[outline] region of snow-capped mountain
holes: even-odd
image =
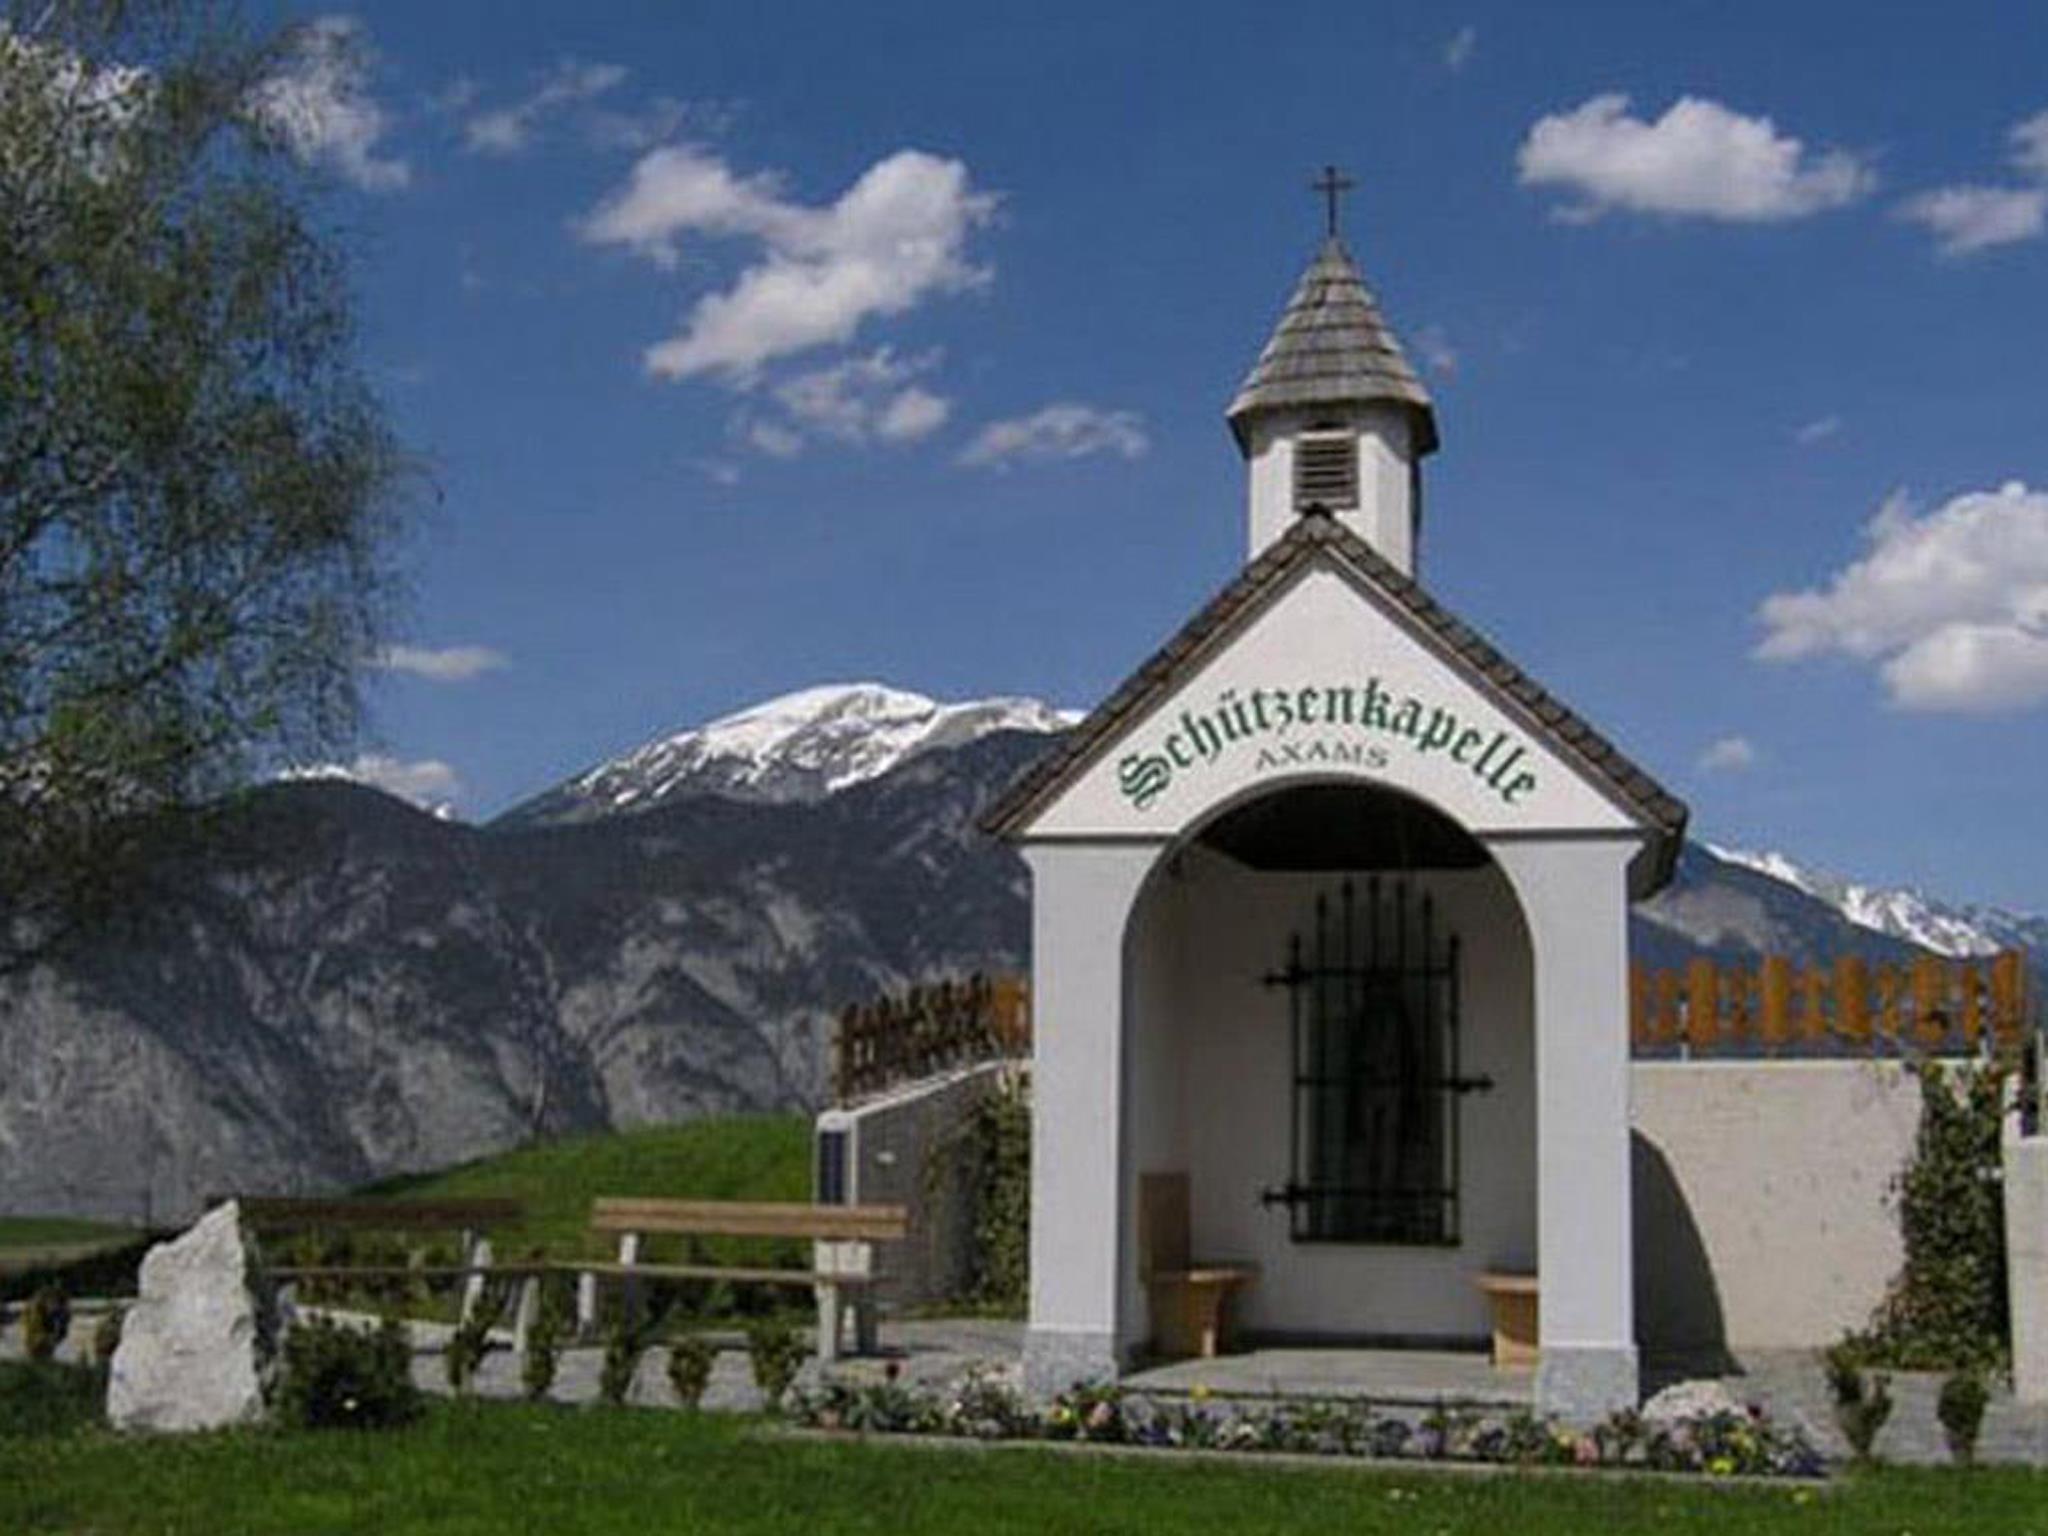
[[[712,793],[731,799],[770,804],[812,803],[887,773],[924,753],[961,747],[998,732],[1055,733],[1075,724],[1080,715],[1031,698],[1001,697],[950,703],[873,682],[807,688],[647,743],[620,757],[604,762],[505,814],[505,820],[521,823],[570,822],[644,810],[689,795]]]
[[[1018,853],[980,831],[979,817],[1071,718],[1029,699],[946,704],[874,685],[812,689],[664,739],[584,774],[483,828],[419,813],[383,792],[333,780],[371,778],[366,768],[272,785],[234,805],[201,839],[172,839],[121,924],[30,971],[0,975],[0,1061],[38,1061],[46,1070],[0,1073],[0,1210],[70,1210],[145,1222],[190,1209],[210,1189],[332,1189],[479,1155],[536,1136],[816,1103],[828,1067],[831,1020],[842,1005],[936,976],[1014,970],[1029,963],[1030,877]],[[2048,956],[2048,919],[1946,905],[1913,893],[1851,889],[1783,857],[1685,846],[1672,885],[1632,913],[1631,956],[1652,969],[1777,955],[1820,966],[1846,953],[1898,965],[1924,952],[2022,945]]]
[[[1903,940],[1938,953],[1958,957],[1988,955],[2011,947],[2048,951],[2048,916],[2013,912],[2001,908],[1943,902],[1911,888],[1871,886],[1798,862],[1780,853],[1709,846],[1719,860],[1746,868],[1791,886],[1832,907],[1858,927]]]

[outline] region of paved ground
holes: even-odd
[[[1317,1397],[1373,1400],[1384,1404],[1429,1405],[1440,1399],[1511,1408],[1533,1404],[1533,1378],[1530,1373],[1494,1370],[1486,1354],[1443,1351],[1277,1348],[1253,1350],[1206,1360],[1183,1360],[1146,1367],[1125,1378],[1133,1389],[1182,1395],[1198,1387],[1226,1397]]]
[[[1267,1350],[1202,1362],[1180,1362],[1135,1373],[1131,1386],[1158,1393],[1187,1391],[1198,1385],[1223,1396],[1357,1396],[1392,1405],[1459,1399],[1508,1405],[1528,1402],[1529,1378],[1493,1372],[1483,1356],[1407,1351]],[[1022,1325],[987,1319],[934,1319],[884,1323],[880,1358],[842,1361],[832,1371],[854,1380],[881,1380],[892,1364],[901,1380],[940,1386],[974,1369],[1017,1380]],[[1739,1401],[1759,1403],[1780,1421],[1796,1423],[1831,1456],[1847,1452],[1834,1421],[1818,1356],[1808,1352],[1758,1353],[1715,1373]],[[1877,1452],[1888,1461],[1945,1462],[1948,1456],[1934,1408],[1939,1376],[1896,1372],[1891,1379],[1895,1410],[1878,1441]],[[2048,1406],[2017,1404],[2003,1386],[1995,1389],[1979,1448],[1982,1460],[2048,1465]],[[740,1333],[712,1335],[720,1346],[704,1407],[748,1412],[761,1406]],[[595,1400],[602,1351],[587,1347],[564,1350],[552,1398],[575,1404]],[[449,1330],[438,1324],[417,1324],[415,1374],[423,1389],[447,1391],[441,1347]],[[643,1358],[631,1399],[638,1404],[673,1407],[676,1401],[666,1379],[666,1352],[656,1349]],[[480,1373],[477,1390],[486,1397],[519,1395],[519,1363],[507,1347],[493,1350]],[[20,1355],[19,1325],[0,1333],[0,1358]],[[1660,1362],[1651,1384],[1685,1374],[1682,1362]],[[63,1354],[75,1358],[91,1328],[77,1327]],[[815,1384],[820,1368],[811,1361],[798,1381]]]

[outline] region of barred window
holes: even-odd
[[[1387,892],[1376,877],[1368,883],[1363,904],[1347,880],[1336,903],[1318,900],[1314,934],[1293,940],[1286,968],[1266,978],[1292,996],[1293,1084],[1293,1173],[1285,1189],[1267,1192],[1266,1201],[1290,1205],[1294,1240],[1433,1245],[1456,1243],[1459,1229],[1458,1099],[1491,1087],[1490,1079],[1462,1076],[1458,1056],[1458,941],[1437,933],[1430,898],[1413,907],[1405,882]]]

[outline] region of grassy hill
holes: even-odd
[[[21,1251],[59,1248],[66,1249],[103,1246],[119,1242],[135,1235],[134,1229],[116,1225],[64,1217],[26,1216],[0,1216],[0,1258]]]
[[[811,1123],[803,1114],[712,1117],[675,1125],[574,1137],[539,1143],[432,1173],[391,1179],[357,1192],[362,1197],[404,1199],[503,1197],[521,1200],[529,1215],[522,1225],[490,1234],[501,1258],[540,1248],[554,1259],[609,1252],[609,1242],[593,1243],[586,1230],[591,1201],[601,1195],[744,1200],[804,1201],[810,1198]],[[65,1218],[0,1217],[0,1300],[21,1295],[52,1279],[72,1294],[133,1294],[134,1270],[147,1244],[141,1232]],[[804,1262],[802,1244],[720,1239],[704,1245],[707,1253],[725,1261]],[[650,1260],[679,1252],[680,1239],[650,1243],[645,1251]]]
[[[811,1125],[807,1115],[783,1114],[707,1118],[676,1125],[569,1138],[530,1145],[431,1174],[387,1180],[361,1192],[365,1195],[404,1198],[511,1197],[525,1202],[529,1218],[520,1228],[492,1234],[504,1254],[539,1245],[552,1255],[567,1256],[583,1250],[591,1200],[601,1195],[715,1199],[802,1201],[810,1198]]]

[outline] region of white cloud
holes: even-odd
[[[734,103],[714,99],[683,101],[669,95],[656,95],[637,108],[618,110],[593,107],[582,115],[583,131],[590,142],[598,148],[641,153],[685,133],[693,137],[716,137],[728,132],[739,113]]]
[[[294,156],[305,163],[324,163],[352,184],[370,192],[396,190],[409,185],[412,170],[404,159],[379,157],[378,146],[391,126],[387,113],[369,94],[369,75],[376,58],[361,22],[347,15],[325,15],[305,24],[297,30],[294,48],[282,70],[254,88],[248,105],[256,118],[278,134]]]
[[[2009,131],[2008,139],[2012,147],[2010,158],[2014,168],[2022,174],[2048,180],[2048,111],[2044,111],[2019,123]]]
[[[471,151],[495,154],[514,154],[527,147],[543,120],[571,106],[597,98],[622,84],[628,73],[624,66],[562,59],[528,96],[509,106],[474,114],[464,125],[464,142]]]
[[[2039,238],[2048,226],[2048,188],[2011,188],[1971,185],[1955,185],[1936,189],[1905,199],[1897,210],[1899,218],[1926,226],[1937,238],[1938,251],[1945,256],[1964,256],[1999,245]]]
[[[1437,324],[1428,324],[1414,334],[1417,350],[1425,365],[1434,372],[1448,377],[1456,374],[1459,364],[1459,354],[1451,345],[1444,329]]]
[[[450,764],[438,759],[407,761],[385,754],[364,752],[348,764],[322,764],[288,771],[282,777],[293,780],[341,779],[374,787],[445,819],[454,815],[454,802],[462,791],[459,776]]]
[[[736,486],[742,481],[742,471],[738,466],[726,460],[710,459],[698,459],[695,465],[703,475],[719,486],[729,488]]]
[[[761,256],[728,289],[699,297],[677,334],[646,349],[648,371],[673,380],[715,372],[738,384],[750,383],[768,362],[828,345],[846,343],[869,318],[902,314],[932,295],[976,287],[990,275],[966,259],[966,238],[995,215],[996,197],[973,189],[964,163],[906,149],[873,164],[834,204],[808,206],[783,197],[779,179],[770,175],[736,176],[724,162],[697,145],[672,145],[652,150],[637,162],[627,182],[579,223],[580,234],[591,243],[626,247],[668,271],[678,265],[681,237],[694,234],[757,241]]]
[[[1470,60],[1476,48],[1478,33],[1476,26],[1468,24],[1460,28],[1447,42],[1443,51],[1443,62],[1451,72],[1461,72]]]
[[[1030,415],[987,423],[957,458],[962,465],[1003,468],[1014,460],[1033,461],[1064,460],[1105,453],[1133,460],[1148,452],[1150,444],[1138,414],[1127,411],[1105,411],[1081,403],[1053,403]]]
[[[950,416],[950,402],[918,386],[913,385],[892,398],[875,423],[876,436],[890,442],[906,442],[920,439],[939,429]]]
[[[1812,446],[1838,435],[1843,425],[1842,418],[1835,413],[1807,421],[1794,430],[1793,436],[1796,443],[1802,446]]]
[[[1744,771],[1756,765],[1759,757],[1758,750],[1746,736],[1731,735],[1716,739],[1703,750],[1696,761],[1696,768],[1703,773],[1732,772]]]
[[[787,420],[772,424],[798,437],[820,437],[850,444],[864,444],[870,441],[909,442],[927,435],[942,425],[951,411],[948,401],[911,381],[936,365],[939,355],[935,350],[910,359],[899,358],[890,347],[881,347],[866,355],[845,358],[835,364],[791,377],[776,385],[771,393],[787,413]]]
[[[474,645],[432,648],[398,644],[386,647],[376,658],[376,665],[383,670],[401,673],[439,683],[467,682],[487,672],[509,666],[509,658],[493,648]]]
[[[2037,184],[2029,186],[1954,184],[1933,189],[1904,199],[1895,210],[1898,218],[1925,226],[1936,238],[1939,255],[1959,258],[2002,245],[2040,239],[2048,229],[2048,110],[2016,124],[2008,133],[2009,163],[2020,175],[2033,178]]]
[[[1693,216],[1735,222],[1765,222],[1798,218],[1850,203],[1875,186],[1875,175],[1859,157],[1838,149],[1810,153],[1799,139],[1780,135],[1770,117],[1746,117],[1712,100],[1682,96],[1654,123],[1628,114],[1629,97],[1618,93],[1595,96],[1568,112],[1541,117],[1517,151],[1520,180],[1527,185],[1560,187],[1580,199],[1557,210],[1561,219],[1584,222],[1612,209],[1673,216]]]
[[[758,451],[774,458],[790,459],[802,452],[804,441],[802,435],[790,427],[771,420],[745,419],[740,434],[746,442]]]
[[[1996,491],[1964,494],[1919,517],[1901,494],[1889,498],[1866,529],[1869,552],[1834,575],[1825,588],[1773,594],[1758,609],[1767,633],[1755,653],[1761,659],[1781,662],[1834,652],[1877,664],[1890,701],[1903,709],[1995,713],[2048,703],[2048,494],[2013,482]]]

